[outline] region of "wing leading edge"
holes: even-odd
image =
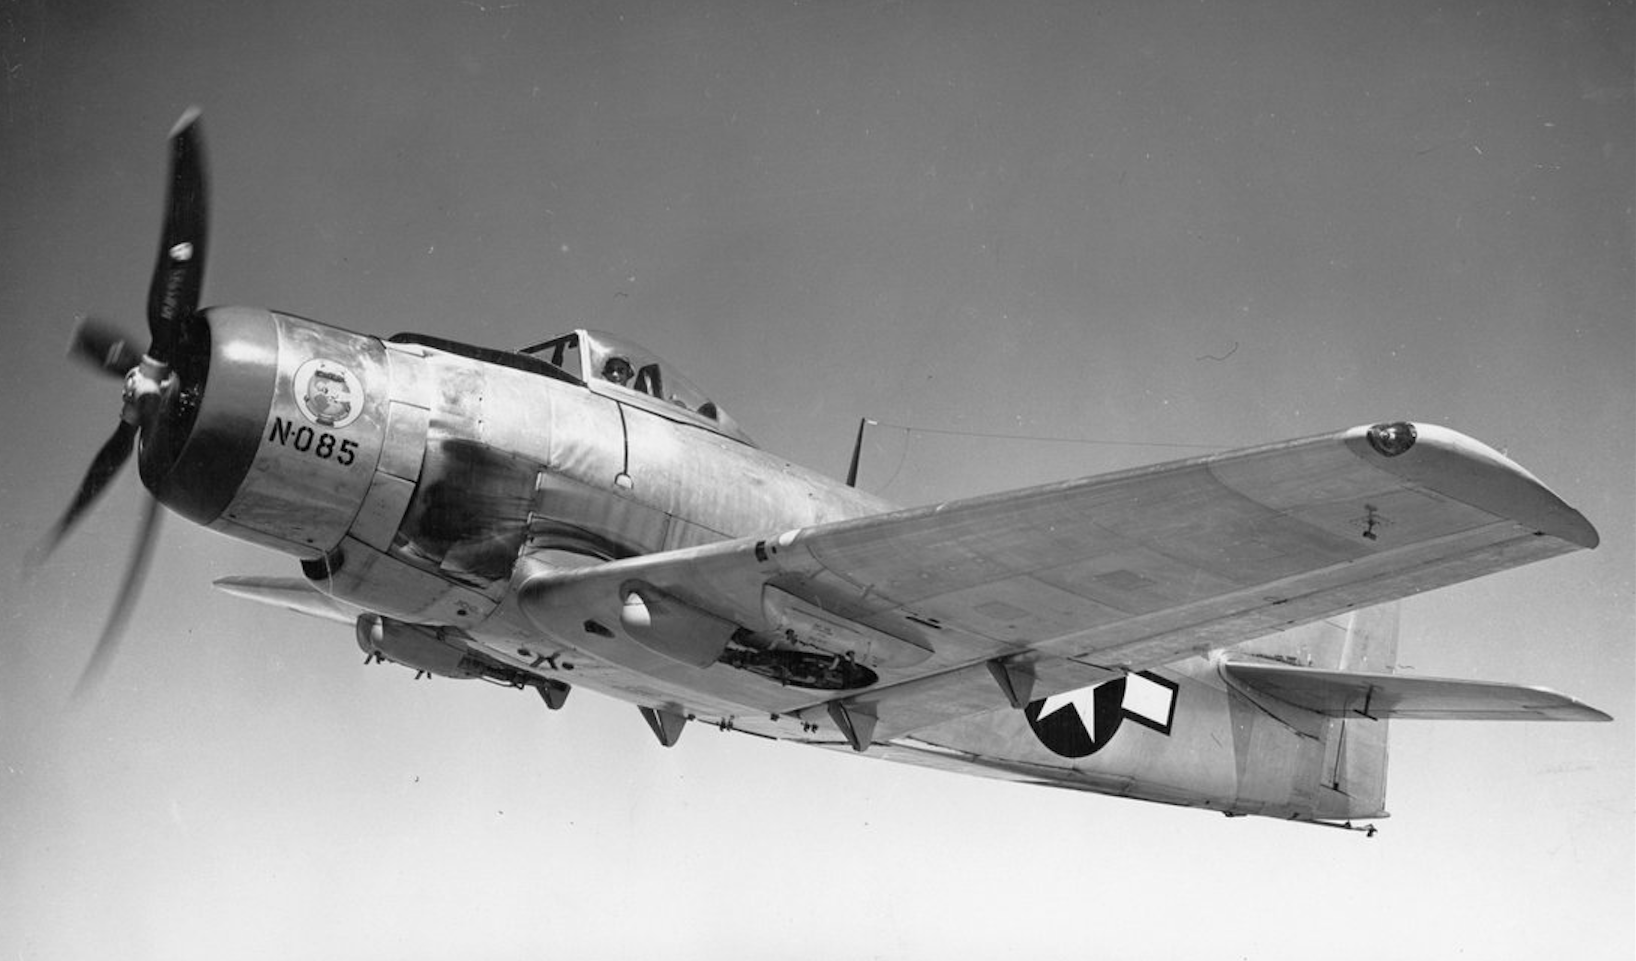
[[[231,595],[271,606],[283,608],[319,618],[349,625],[355,624],[362,609],[323,592],[306,579],[252,575],[221,577],[213,582],[215,587]]]

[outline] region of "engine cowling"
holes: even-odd
[[[183,330],[181,389],[141,447],[140,464],[143,481],[162,503],[191,520],[227,534],[305,558],[319,557],[340,542],[366,500],[386,436],[390,374],[385,349],[379,340],[277,312],[252,308],[213,308],[194,316]]]

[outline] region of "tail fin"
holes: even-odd
[[[1388,750],[1388,719],[1607,721],[1609,716],[1574,699],[1546,689],[1512,684],[1393,674],[1398,634],[1398,606],[1394,604],[1352,613],[1345,621],[1318,623],[1242,646],[1222,667],[1224,674],[1265,710],[1321,740],[1323,763],[1313,784],[1295,789],[1320,818],[1383,816]]]
[[[1258,694],[1270,695],[1283,705],[1308,709],[1306,705],[1292,702],[1250,676],[1259,666],[1301,674],[1366,673],[1385,676],[1394,670],[1398,644],[1400,604],[1394,603],[1352,612],[1347,617],[1315,623],[1240,646],[1233,653],[1248,660],[1227,662],[1227,674]],[[1388,756],[1388,721],[1383,717],[1343,711],[1331,716],[1307,716],[1294,724],[1304,727],[1316,721],[1316,729],[1308,728],[1322,743],[1321,765],[1313,778],[1295,788],[1298,798],[1318,818],[1342,819],[1385,816],[1384,805]]]
[[[1388,720],[1356,716],[1329,720],[1326,735],[1322,790],[1333,793],[1348,816],[1384,815],[1388,760]],[[1389,673],[1395,669],[1399,636],[1400,604],[1394,603],[1351,613],[1337,669],[1350,672],[1364,671]],[[1320,809],[1330,807],[1320,802]]]
[[[968,771],[973,765],[1001,777],[1246,815],[1326,823],[1385,817],[1389,719],[1430,717],[1605,720],[1607,716],[1560,694],[1513,685],[1408,676],[1395,673],[1399,608],[1389,604],[1264,637],[1212,655],[1189,658],[1061,696],[1031,704],[1027,711],[1001,710],[926,728],[870,750],[911,762]],[[1059,728],[1037,724],[1041,713],[1063,723]]]
[[[1326,788],[1348,799],[1348,811],[1384,814],[1388,761],[1388,721],[1357,716],[1331,721],[1326,743],[1325,764]],[[1391,673],[1395,668],[1399,640],[1400,604],[1392,603],[1352,613],[1338,668],[1343,671]]]
[[[1400,604],[1395,602],[1353,612],[1345,617],[1313,623],[1241,645],[1233,649],[1235,653],[1291,665],[1329,670],[1387,673],[1393,672],[1397,653]]]
[[[1351,613],[1340,661],[1335,668],[1345,671],[1390,673],[1394,671],[1397,656],[1401,605],[1395,602]]]

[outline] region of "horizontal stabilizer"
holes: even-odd
[[[1283,664],[1230,661],[1222,664],[1226,675],[1245,686],[1299,708],[1325,716],[1381,719],[1609,721],[1612,717],[1570,697],[1542,688],[1511,684],[1389,674],[1323,670]]]
[[[306,579],[259,576],[234,576],[221,578],[213,582],[216,587],[231,595],[321,618],[347,624],[354,624],[362,610],[324,593]]]

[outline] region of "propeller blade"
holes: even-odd
[[[125,333],[110,322],[94,317],[85,317],[78,322],[69,349],[70,356],[103,372],[121,379],[141,362],[142,352]]]
[[[198,109],[192,108],[185,112],[171,132],[171,172],[162,237],[157,262],[150,287],[147,312],[150,331],[149,357],[168,365],[172,361],[181,322],[197,310],[205,264],[208,212],[207,183]]]
[[[130,456],[137,433],[137,427],[121,420],[114,433],[97,453],[68,509],[42,543],[31,553],[31,565],[35,566],[54,551]]]
[[[82,697],[94,689],[106,671],[114,656],[128,620],[138,598],[148,570],[156,537],[160,513],[158,500],[147,498],[144,512],[140,521],[135,546],[113,608],[88,662],[77,683],[74,694],[76,698]]]

